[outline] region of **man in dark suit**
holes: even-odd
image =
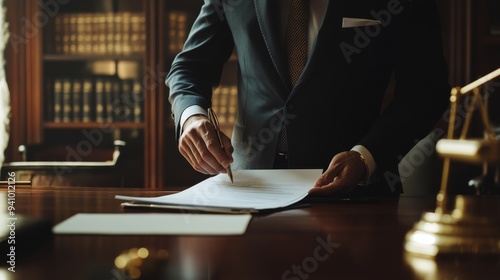
[[[238,169],[293,168],[321,168],[325,170],[310,193],[321,195],[340,193],[369,195],[399,193],[402,189],[384,180],[384,173],[398,174],[398,162],[413,146],[416,140],[426,136],[446,109],[450,89],[447,79],[447,68],[443,57],[438,13],[433,0],[291,0],[283,1],[261,0],[206,0],[182,50],[175,59],[165,84],[169,87],[180,152],[197,171],[207,174],[222,173],[229,164]],[[213,126],[206,117],[206,111],[211,105],[212,88],[218,85],[223,65],[235,49],[239,64],[237,118],[231,139],[222,134],[225,150],[221,149]],[[304,15],[298,15],[300,10],[306,10],[307,31],[305,59],[299,53],[305,44],[291,34],[289,27],[304,21]],[[395,80],[394,97],[382,109],[385,94],[391,77]],[[302,69],[292,64],[303,59]]]

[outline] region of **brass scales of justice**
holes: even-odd
[[[434,212],[426,212],[405,236],[404,250],[407,255],[433,259],[444,256],[455,256],[459,255],[476,256],[489,256],[500,257],[500,196],[498,195],[500,186],[500,136],[497,136],[488,116],[488,95],[481,95],[480,88],[500,75],[500,68],[462,88],[456,87],[451,90],[450,103],[450,115],[446,139],[439,140],[436,145],[436,151],[443,159],[443,166],[440,190],[436,198],[436,208]],[[482,165],[482,174],[480,179],[470,180],[469,185],[473,183],[476,187],[476,195],[456,195],[453,205],[449,192],[450,165],[452,160]],[[468,94],[472,94],[460,135],[456,139],[454,135],[457,107],[462,97]],[[484,129],[483,138],[467,138],[473,111],[477,106]]]

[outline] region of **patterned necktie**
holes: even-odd
[[[302,73],[308,56],[308,45],[310,6],[309,0],[292,0],[286,31],[286,51],[289,70],[290,79],[292,86],[294,86]],[[284,124],[283,124],[279,135],[277,152],[287,154],[287,132]]]
[[[286,48],[290,77],[292,85],[294,87],[302,72],[307,59],[308,53],[308,37],[310,9],[309,8],[309,0],[292,0],[287,26],[286,35]]]

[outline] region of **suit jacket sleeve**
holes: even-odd
[[[219,83],[223,66],[230,56],[233,49],[233,39],[225,18],[220,1],[205,1],[199,15],[192,27],[191,31],[182,51],[176,57],[167,76],[166,83],[170,90],[169,96],[169,100],[172,105],[172,111],[176,127],[176,137],[179,137],[180,128],[179,123],[182,112],[188,107],[194,105],[198,105],[206,109],[211,106],[212,89]]]

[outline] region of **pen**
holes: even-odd
[[[224,151],[224,147],[221,136],[220,135],[220,124],[219,124],[217,116],[216,116],[214,111],[210,108],[208,108],[208,115],[210,122],[214,125],[217,135],[221,147]],[[231,181],[232,183],[233,181],[233,177],[231,167],[229,164],[228,167],[227,166],[226,171]]]

